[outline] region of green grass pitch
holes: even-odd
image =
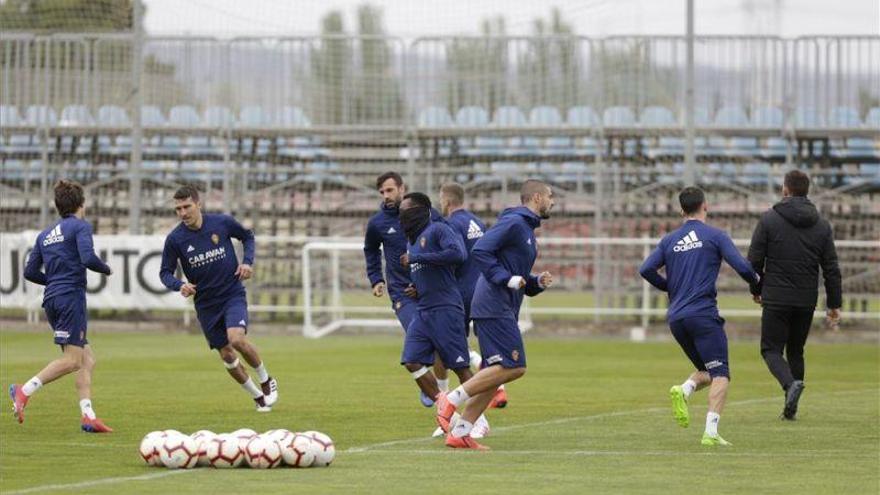
[[[485,440],[492,452],[454,452],[428,437],[434,427],[432,411],[418,405],[416,388],[397,363],[401,342],[398,336],[332,336],[315,342],[298,337],[260,336],[258,331],[253,337],[280,386],[281,400],[271,414],[258,414],[199,336],[178,334],[90,334],[98,360],[94,388],[95,410],[117,431],[107,436],[79,433],[79,410],[71,376],[46,386],[30,401],[24,426],[14,422],[7,398],[0,426],[0,493],[378,493],[665,493],[686,491],[721,493],[877,493],[880,488],[880,387],[877,344],[809,344],[807,351],[807,385],[797,423],[778,421],[783,396],[760,359],[757,343],[734,343],[731,347],[733,382],[719,430],[735,446],[711,451],[699,445],[706,403],[705,391],[692,398],[692,428],[679,429],[670,414],[666,390],[689,373],[689,364],[675,344],[527,338],[529,374],[509,387],[510,406],[489,413],[493,434]],[[337,445],[337,460],[327,469],[213,470],[172,471],[144,466],[137,453],[138,441],[150,430],[173,428],[189,433],[201,429],[225,432],[244,427],[264,431],[272,428],[315,429],[331,434]],[[0,384],[25,381],[57,353],[48,331],[43,334],[0,332]]]

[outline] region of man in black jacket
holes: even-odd
[[[818,272],[821,265],[825,285],[827,314],[830,323],[835,326],[839,321],[841,302],[841,278],[830,224],[820,216],[816,208],[808,199],[809,177],[803,172],[794,169],[784,176],[783,199],[762,215],[753,233],[748,258],[761,277],[762,284],[753,294],[755,302],[763,305],[761,344],[761,353],[771,372],[785,390],[785,403],[782,418],[794,421],[800,396],[804,388],[804,360],[803,353],[818,298]],[[781,355],[784,349],[787,360]]]

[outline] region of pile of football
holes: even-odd
[[[219,434],[206,430],[201,430],[188,436],[176,430],[155,431],[147,434],[140,443],[139,454],[149,466],[163,466],[170,469],[186,469],[198,467],[233,468],[244,466],[259,469],[275,468],[281,465],[300,468],[329,466],[335,457],[335,449],[332,439],[325,434],[317,431],[293,432],[283,429],[274,429],[261,434],[249,429],[240,429],[230,433]]]

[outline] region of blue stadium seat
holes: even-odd
[[[99,107],[97,121],[98,125],[102,127],[107,127],[130,128],[131,122],[126,112],[123,108],[112,105],[108,105]],[[128,148],[119,145],[119,140],[107,135],[99,135],[98,140],[99,152],[115,154],[128,152]]]
[[[865,121],[866,126],[874,128],[880,128],[880,107],[872,107],[869,111],[866,116]]]
[[[57,126],[58,120],[55,110],[47,106],[29,106],[26,112],[25,120],[28,126],[44,126],[53,127]]]
[[[842,106],[831,108],[829,115],[828,122],[831,127],[852,128],[861,128],[862,124],[859,113],[855,108]]]
[[[489,116],[484,108],[477,106],[468,106],[460,108],[456,113],[455,120],[456,125],[460,127],[487,127],[489,124]],[[458,145],[461,153],[465,155],[477,155],[483,153],[482,149],[486,139],[492,140],[492,138],[477,138],[463,137],[458,139]]]
[[[273,122],[271,117],[259,106],[245,106],[240,110],[239,117],[237,124],[239,127],[252,128],[262,128],[271,126]],[[269,154],[273,140],[268,138],[259,138],[253,139],[244,137],[242,140],[242,153],[249,155],[265,156]]]
[[[605,127],[634,127],[636,123],[635,115],[630,107],[622,106],[616,106],[605,109],[602,120]],[[634,156],[638,141],[635,139],[626,139],[624,142],[623,152],[625,156]],[[616,148],[612,150],[612,155],[618,155],[621,151]]]
[[[820,128],[826,126],[820,112],[816,109],[811,107],[799,107],[795,109],[793,117],[793,123],[795,128]]]
[[[200,154],[204,153],[222,156],[224,152],[223,145],[223,136],[227,136],[227,131],[236,125],[235,115],[229,108],[221,106],[214,106],[206,108],[202,121],[203,126],[211,128],[211,135],[205,136],[200,136],[190,139],[196,139],[196,143],[188,142],[188,146],[190,152],[194,152]],[[229,153],[233,152],[231,143]],[[201,150],[199,146],[205,146]]]
[[[0,136],[0,151],[11,154],[28,152],[31,148],[32,135],[28,134],[14,134],[7,137]],[[28,125],[20,115],[16,106],[0,105],[0,127],[4,128],[8,127]],[[13,167],[17,170],[23,170],[24,164],[18,163],[19,166]]]
[[[557,179],[557,181],[574,184],[581,183],[591,183],[595,182],[595,178],[590,168],[586,163],[578,161],[571,161],[561,163],[561,173]]]
[[[161,144],[163,152],[182,155],[189,154],[194,151],[200,151],[205,149],[208,145],[208,140],[206,136],[184,136],[176,134],[170,134],[164,136]],[[186,130],[194,130],[202,126],[201,119],[195,108],[189,105],[179,105],[171,108],[168,115],[168,125],[171,127],[182,128]]]
[[[713,154],[727,156],[733,156],[740,157],[757,155],[758,147],[757,139],[749,137],[736,137],[726,138],[712,135],[709,139],[709,146]],[[718,127],[730,128],[743,127],[749,127],[749,121],[744,110],[739,107],[727,106],[720,109],[716,114],[714,125]]]
[[[83,105],[71,105],[65,107],[62,111],[61,117],[59,122],[60,126],[74,127],[83,126],[91,126],[95,123],[87,107]]]
[[[776,128],[783,132],[785,124],[783,111],[775,107],[761,107],[753,110],[752,114],[751,125],[755,127],[764,128]],[[782,159],[787,155],[788,139],[781,137],[770,137],[763,140],[760,146],[759,153],[762,157],[770,159]]]
[[[300,135],[292,138],[281,138],[278,142],[278,154],[285,157],[305,159],[314,159],[318,157],[326,156],[329,154],[327,150],[317,147],[317,141],[307,136]],[[300,107],[286,106],[282,108],[277,124],[281,127],[286,128],[295,128],[299,129],[311,127],[311,121],[305,113]]]
[[[859,165],[860,178],[866,181],[866,183],[872,187],[880,187],[880,163],[863,163]]]
[[[514,156],[527,154],[528,152],[523,145],[523,137],[517,137],[505,138],[497,137],[485,138],[491,140],[490,142],[481,141],[479,137],[477,140],[477,146],[485,145],[490,149],[500,148],[500,154],[504,156]],[[527,126],[527,121],[525,116],[519,108],[514,106],[502,106],[495,110],[492,121],[490,125],[497,127],[523,127]]]
[[[599,117],[591,107],[583,106],[577,106],[569,108],[566,117],[567,125],[574,127],[597,128],[600,124]],[[582,138],[575,138],[574,145],[575,154],[579,156],[593,156],[599,155],[600,149],[598,141],[594,138],[589,136]]]
[[[770,164],[762,162],[754,162],[745,164],[742,174],[738,176],[737,181],[738,182],[745,185],[756,186],[765,186],[770,182],[771,178],[770,176],[771,170]]]
[[[141,124],[144,129],[152,129],[161,128],[166,125],[166,120],[162,112],[157,106],[149,105],[144,105],[141,109]],[[144,137],[142,143],[143,153],[150,154],[159,153],[162,138],[158,134],[151,137]],[[116,149],[118,153],[126,154],[130,152],[132,142],[130,134],[121,135],[116,138]]]
[[[667,156],[680,156],[684,154],[685,142],[683,138],[674,136],[661,136],[654,138],[642,138],[642,145],[646,155],[651,158],[655,158]],[[670,128],[679,126],[672,111],[667,108],[660,106],[649,106],[644,109],[641,114],[639,123],[643,126],[648,127],[659,127]]]
[[[876,156],[880,156],[880,152],[875,146],[875,140],[868,138],[848,138],[844,139],[833,139],[831,142],[831,155],[840,158],[868,159]],[[858,129],[863,127],[863,124],[856,109],[851,107],[835,107],[829,112],[829,126],[834,127]]]
[[[70,105],[63,108],[59,122],[60,127],[86,127],[93,126],[95,122],[87,107],[83,105]],[[92,136],[82,136],[77,140],[73,136],[65,135],[61,138],[62,151],[75,151],[77,154],[87,154],[91,152]],[[75,141],[77,141],[77,145],[75,150],[71,149]]]
[[[449,112],[443,107],[432,106],[423,109],[419,112],[417,120],[417,126],[424,128],[450,128],[455,126],[454,122]],[[443,139],[438,143],[438,147],[436,151],[440,156],[448,156],[451,152],[448,139]]]
[[[523,141],[523,146],[533,153],[544,156],[566,154],[570,154],[574,152],[571,146],[571,138],[564,136],[552,136],[547,138],[525,137]],[[529,125],[537,127],[561,127],[563,124],[562,117],[559,111],[556,107],[548,106],[539,106],[532,109],[529,114]]]

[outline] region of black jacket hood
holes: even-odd
[[[817,223],[820,217],[815,205],[805,197],[786,197],[772,207],[775,211],[790,224],[798,228],[807,228],[811,227]]]

